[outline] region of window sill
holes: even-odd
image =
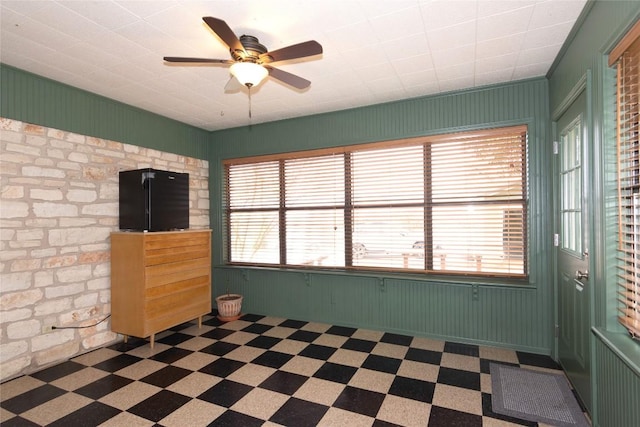
[[[386,271],[363,271],[332,269],[316,269],[273,267],[232,264],[213,265],[213,268],[239,270],[254,270],[287,272],[318,275],[331,275],[361,277],[367,277],[381,280],[390,279],[439,284],[463,285],[472,286],[494,286],[521,289],[533,290],[538,287],[534,284],[530,284],[527,279],[514,279],[494,277],[489,277],[442,275],[427,275],[408,272],[406,273],[398,273]]]

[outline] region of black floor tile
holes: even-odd
[[[288,319],[288,320],[283,321],[279,326],[284,327],[295,329],[299,329],[305,326],[309,322]]]
[[[126,343],[123,341],[113,344],[107,348],[124,353],[149,344],[147,340],[141,338],[133,337],[129,337]]]
[[[2,422],[2,427],[41,427],[41,425],[39,424],[34,423],[24,418],[18,416]]]
[[[398,359],[392,358],[371,354],[370,354],[363,363],[362,367],[373,370],[392,374],[396,374],[400,366],[402,361]]]
[[[241,316],[241,320],[249,322],[258,322],[264,318],[266,317],[263,315],[250,314],[246,314]]]
[[[194,325],[190,322],[185,322],[170,328],[169,330],[173,331],[178,332],[184,329],[186,329]]]
[[[194,372],[192,371],[174,366],[167,366],[144,377],[140,381],[160,387],[165,388],[169,386]]]
[[[156,341],[156,342],[168,345],[174,346],[189,340],[193,338],[193,335],[184,334],[179,332],[174,332],[176,333],[171,334]]]
[[[258,387],[274,391],[291,396],[307,381],[309,377],[282,371],[277,371],[259,385]]]
[[[322,334],[319,333],[310,331],[298,330],[286,338],[293,340],[301,341],[306,342],[312,342],[316,339]]]
[[[410,399],[428,403],[432,402],[435,389],[435,384],[427,381],[396,376],[390,388],[389,393],[390,394]]]
[[[222,328],[217,328],[210,331],[206,332],[201,335],[201,337],[203,337],[211,339],[220,340],[226,337],[235,333],[235,331]]]
[[[288,361],[295,356],[292,355],[268,350],[253,360],[251,363],[278,369],[288,362]]]
[[[237,345],[237,344],[220,341],[218,341],[200,350],[201,352],[215,355],[219,356],[223,356],[241,346]]]
[[[72,361],[66,361],[56,365],[34,373],[31,376],[45,382],[51,382],[57,379],[73,373],[85,368],[86,366],[76,362]]]
[[[332,406],[357,413],[372,417],[376,416],[385,398],[385,394],[349,386],[347,386],[338,397]]]
[[[254,387],[228,380],[223,380],[218,383],[201,394],[196,398],[224,407],[229,408],[249,393]]]
[[[266,336],[262,336],[262,335],[255,338],[246,344],[248,346],[265,349],[269,349],[281,341],[281,339],[273,337]]]
[[[353,338],[349,338],[342,346],[341,348],[350,350],[363,352],[368,353],[375,347],[377,343],[372,341],[365,340]]]
[[[445,342],[444,352],[470,356],[479,357],[479,346],[475,345],[465,344],[461,343]]]
[[[314,377],[343,384],[347,384],[355,374],[357,372],[357,368],[349,366],[327,362],[320,367],[314,374]]]
[[[214,316],[202,322],[203,325],[217,327],[221,326],[225,324],[225,322],[223,322],[216,317],[217,313],[217,311]]]
[[[539,367],[554,369],[562,369],[550,356],[517,351],[516,354],[521,365],[529,365]]]
[[[128,409],[129,412],[152,421],[157,422],[164,418],[191,400],[191,398],[168,390],[162,390]]]
[[[110,374],[84,386],[74,390],[75,393],[97,400],[104,396],[113,392],[133,382],[133,380],[113,374]]]
[[[228,410],[221,415],[208,425],[208,427],[259,427],[263,425],[264,421],[257,418],[252,417],[248,415],[240,413],[230,410]]]
[[[350,337],[358,330],[355,328],[337,326],[333,326],[327,330],[326,333],[334,335],[342,336],[346,337]]]
[[[120,410],[99,402],[93,402],[88,405],[63,417],[48,425],[50,427],[78,427],[97,426],[116,416],[121,412]]]
[[[480,391],[480,374],[478,373],[444,367],[440,367],[437,382],[440,383],[463,388]]]
[[[94,368],[103,370],[112,373],[132,365],[144,359],[132,355],[126,354],[121,354],[109,359],[108,359],[93,366]]]
[[[402,426],[388,422],[381,420],[376,419],[372,425],[372,427],[402,427]]]
[[[440,352],[428,350],[413,348],[409,348],[405,356],[405,359],[408,360],[431,364],[436,365],[440,365],[442,357],[442,353]]]
[[[451,409],[436,406],[431,408],[428,427],[482,427],[483,423],[481,416],[458,411]]]
[[[0,401],[0,406],[5,409],[15,414],[19,414],[29,410],[39,405],[56,398],[66,393],[66,391],[49,384],[45,384],[34,389],[21,394],[7,400]]]
[[[252,323],[252,324],[242,329],[243,332],[258,334],[262,334],[267,331],[273,328],[273,326],[269,325],[256,323]]]
[[[200,372],[216,376],[218,377],[225,378],[229,375],[242,367],[246,364],[242,362],[224,358],[220,358],[205,366],[198,371]]]
[[[329,359],[337,350],[336,348],[319,345],[311,344],[298,353],[301,356],[317,359],[325,361]]]
[[[291,398],[268,420],[285,426],[308,427],[313,427],[317,426],[319,422],[325,414],[329,408],[323,405],[295,398]]]
[[[380,341],[382,342],[399,345],[405,346],[409,346],[413,340],[413,337],[410,336],[391,333],[385,333],[382,337]]]
[[[188,350],[176,347],[172,347],[164,351],[154,355],[148,359],[170,364],[187,356],[193,353],[193,351]]]

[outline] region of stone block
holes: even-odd
[[[78,208],[76,205],[60,203],[43,202],[41,203],[33,203],[33,211],[36,216],[45,218],[60,217],[73,217],[78,216]]]
[[[2,344],[2,350],[0,353],[0,362],[4,362],[7,360],[9,360],[21,355],[28,351],[28,342],[24,340],[20,340]]]
[[[76,265],[74,266],[57,269],[55,273],[55,276],[58,281],[62,283],[69,283],[80,282],[88,280],[92,275],[92,269],[91,265]]]
[[[0,218],[6,219],[15,218],[26,218],[29,214],[29,204],[23,201],[3,200],[0,206]]]
[[[10,199],[22,199],[25,193],[24,186],[12,185],[8,185],[3,188],[2,196],[3,200]]]
[[[21,171],[23,176],[35,177],[65,178],[65,172],[58,169],[52,168],[47,168],[36,166],[24,166]]]
[[[41,333],[41,323],[33,318],[29,320],[12,322],[8,325],[6,329],[7,333],[7,337],[12,340],[28,338],[32,337]]]
[[[68,341],[58,345],[44,349],[35,355],[35,360],[38,366],[44,366],[59,361],[68,359],[77,354],[80,350],[78,341]]]
[[[67,191],[67,200],[71,202],[82,203],[90,203],[94,202],[97,198],[97,192],[94,190],[76,189],[72,189]]]
[[[45,298],[50,299],[63,297],[77,295],[82,293],[85,289],[84,283],[71,283],[71,284],[60,286],[49,286],[44,288],[45,292]]]
[[[20,291],[25,290],[31,287],[33,274],[27,271],[23,271],[19,272],[15,272],[4,274],[2,276],[2,293],[5,294],[12,292]]]
[[[71,298],[63,298],[56,300],[47,300],[40,303],[35,306],[35,316],[42,316],[63,313],[71,308]]]

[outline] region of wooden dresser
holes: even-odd
[[[111,330],[123,334],[126,342],[128,335],[143,338],[149,337],[152,349],[154,344],[155,334],[182,323],[198,318],[201,327],[202,316],[211,312],[211,230],[189,230],[170,232],[115,232],[111,234]]]

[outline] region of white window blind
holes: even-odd
[[[229,262],[329,268],[368,269],[437,273],[522,277],[526,276],[526,147],[527,137],[526,126],[504,128],[345,147],[339,150],[290,153],[282,156],[272,155],[267,162],[263,158],[228,160],[225,164],[227,183],[227,237]]]
[[[619,294],[618,320],[636,340],[640,338],[640,141],[639,137],[640,131],[640,21],[635,26],[614,50],[610,58],[610,65],[617,64],[617,134],[618,158],[619,229],[619,267],[618,282]]]

